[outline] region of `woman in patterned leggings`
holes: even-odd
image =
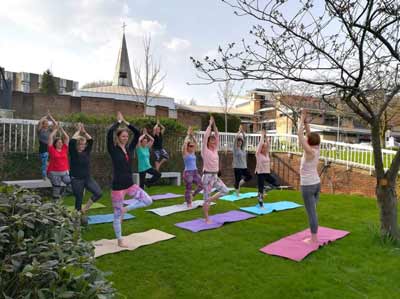
[[[211,115],[209,125],[205,133],[203,141],[201,153],[203,160],[203,174],[202,179],[204,200],[203,209],[206,223],[211,224],[208,213],[209,211],[209,206],[212,201],[216,201],[220,197],[227,194],[228,190],[222,180],[218,177],[219,167],[219,157],[218,153],[219,137],[218,130],[215,123],[214,119]],[[217,193],[210,197],[210,193],[213,188],[217,189]],[[212,130],[214,131],[214,135],[211,135]]]
[[[111,195],[114,212],[114,218],[113,225],[116,237],[118,240],[118,246],[123,247],[127,247],[122,238],[121,224],[124,217],[124,213],[131,210],[147,206],[152,203],[151,197],[142,189],[137,185],[133,183],[132,172],[132,160],[134,151],[137,144],[140,132],[137,128],[127,122],[124,118],[122,114],[118,111],[117,118],[118,121],[111,126],[107,134],[107,148],[112,160],[113,169],[112,190]],[[123,208],[123,202],[126,195],[135,200],[134,203]],[[130,130],[134,135],[131,142],[128,145],[129,135]],[[123,128],[118,128],[123,122],[127,126]],[[114,142],[114,132],[116,137]]]
[[[193,131],[191,127],[189,127],[183,146],[182,151],[185,167],[183,174],[183,179],[185,183],[186,188],[185,193],[185,200],[189,208],[193,207],[192,206],[192,201],[193,197],[199,193],[203,189],[200,175],[199,174],[196,163],[196,155],[195,153],[197,145],[196,139],[193,135]],[[193,183],[197,185],[197,187],[193,193],[192,191],[192,185]]]

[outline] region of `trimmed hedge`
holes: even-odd
[[[104,115],[105,116],[90,115],[83,113],[75,113],[64,117],[60,117],[59,120],[66,122],[76,123],[81,122],[87,125],[102,125],[107,127],[116,121],[115,115],[110,116]],[[160,121],[167,131],[167,134],[182,134],[186,133],[187,129],[183,124],[174,119],[166,118],[160,118]],[[126,120],[132,123],[136,126],[140,128],[145,128],[152,129],[156,123],[156,118],[152,117],[130,117],[127,115],[125,115]]]

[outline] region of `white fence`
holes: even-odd
[[[0,118],[0,153],[25,153],[27,154],[37,152],[38,147],[37,134],[37,129],[38,121],[32,120]],[[368,145],[341,143],[342,142],[321,141],[321,159],[327,160],[353,167],[367,169],[372,172],[374,165],[372,147]],[[274,134],[269,136],[272,152],[301,153],[302,150],[298,143],[298,137],[295,135]],[[106,152],[106,128],[103,126],[93,126],[87,126],[90,133],[95,135],[94,142],[94,151],[99,152]],[[220,151],[229,151],[233,148],[236,133],[220,133]],[[248,152],[255,152],[260,139],[260,134],[246,134],[247,148]],[[384,149],[382,151],[384,165],[387,169],[397,151]],[[201,147],[204,135],[204,131],[196,132],[196,137]],[[179,142],[181,145],[183,138]],[[65,124],[67,128],[69,124]]]

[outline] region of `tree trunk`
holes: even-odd
[[[400,239],[398,228],[397,215],[397,202],[396,185],[395,181],[390,182],[388,179],[386,187],[378,183],[376,188],[376,192],[378,203],[380,210],[381,234],[389,236],[395,239]]]
[[[380,211],[380,227],[382,236],[389,236],[395,239],[399,239],[397,217],[397,199],[396,188],[397,170],[392,178],[387,177],[388,173],[384,171],[384,166],[382,156],[379,122],[374,122],[371,126],[371,136],[374,155],[376,180],[377,181],[376,194],[378,204]]]
[[[227,133],[227,113],[225,113],[225,133]]]

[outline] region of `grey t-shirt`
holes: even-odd
[[[50,132],[50,130],[48,129],[43,129],[42,127],[42,129],[38,131],[39,147],[39,153],[44,153],[48,151],[48,140]]]
[[[245,136],[243,134],[243,139],[242,137],[243,143],[242,148],[238,148],[237,145],[238,136],[235,139],[233,150],[233,168],[246,169],[247,169],[247,151],[245,150],[246,148]]]

